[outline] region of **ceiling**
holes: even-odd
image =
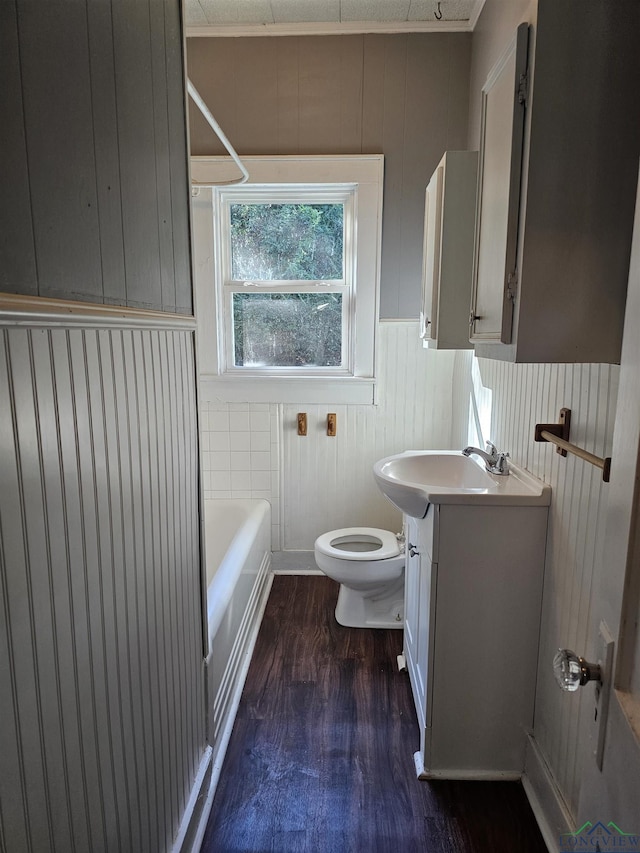
[[[187,36],[215,36],[332,34],[362,32],[410,32],[472,30],[485,0],[183,0]]]

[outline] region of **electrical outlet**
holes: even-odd
[[[612,666],[613,660],[614,642],[605,623],[601,621],[599,628],[596,662],[600,665],[601,675],[601,682],[596,684],[594,704],[594,717],[596,748],[594,754],[598,768],[602,770],[605,736],[609,705],[610,691],[613,678]]]

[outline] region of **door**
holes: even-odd
[[[590,610],[593,615],[592,646],[586,653],[598,648],[597,641],[599,622],[604,621],[615,641],[614,680],[607,709],[599,708],[598,720],[595,714],[596,692],[593,685],[585,685],[589,721],[581,746],[582,773],[578,817],[578,828],[588,821],[595,825],[600,820],[606,828],[612,820],[618,830],[640,837],[640,644],[637,625],[640,615],[640,503],[636,488],[640,472],[640,338],[636,332],[640,323],[640,193],[636,213],[623,343],[619,391],[613,442],[611,478],[604,551],[606,561],[595,580]],[[602,769],[598,768],[594,753],[603,710],[607,711]],[[625,849],[640,850],[640,845],[628,845]]]
[[[437,339],[439,285],[440,281],[440,264],[441,246],[443,174],[444,170],[442,166],[438,166],[426,188],[425,199],[424,233],[423,252],[423,280],[422,303],[420,318],[420,337],[428,341]]]
[[[523,85],[526,77],[528,34],[528,24],[518,26],[515,37],[490,74],[482,91],[482,116],[476,226],[476,248],[470,322],[470,341],[511,343],[516,282],[518,227],[525,105]]]

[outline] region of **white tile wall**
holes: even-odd
[[[272,546],[274,550],[280,550],[279,471],[279,413],[277,404],[253,403],[218,403],[203,401],[201,405],[202,465],[205,498],[214,499],[243,498],[263,498],[269,500],[272,506]]]

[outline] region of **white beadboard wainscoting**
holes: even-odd
[[[198,494],[198,467],[193,328],[172,329],[168,319],[155,328],[0,328],[0,670],[1,838],[10,839],[11,850],[158,851],[172,848],[206,751],[204,725],[203,647]]]
[[[284,407],[282,422],[283,459],[282,472],[283,550],[312,550],[316,536],[333,529],[354,526],[380,527],[396,531],[402,528],[401,514],[379,491],[373,479],[372,466],[377,459],[408,449],[449,449],[451,445],[451,414],[454,353],[424,349],[418,335],[418,322],[388,321],[379,324],[376,406],[359,405]],[[308,436],[297,436],[296,417],[300,407],[308,413]],[[326,417],[330,410],[337,414],[337,433],[335,437],[326,436]]]
[[[610,456],[620,367],[612,364],[514,364],[479,358],[478,363],[483,386],[491,392],[491,426],[489,436],[501,450],[508,451],[516,462],[553,487],[548,531],[534,728],[535,742],[552,773],[569,813],[575,816],[579,802],[581,767],[577,765],[581,751],[576,747],[593,712],[591,698],[586,691],[570,695],[562,692],[555,683],[552,670],[553,655],[560,646],[588,656],[593,653],[591,606],[593,579],[607,556],[603,553],[608,484],[602,482],[601,471],[574,456],[562,457],[551,444],[534,442],[534,424],[557,422],[561,406],[572,409],[571,441],[599,456]],[[461,441],[468,435],[472,371],[464,367],[474,359],[471,353],[458,353],[456,367],[456,399],[454,407],[458,420],[452,431]]]
[[[333,528],[356,525],[379,526],[394,530],[402,528],[401,515],[377,489],[372,478],[372,465],[378,458],[407,449],[447,449],[451,448],[453,353],[424,349],[418,336],[418,321],[382,321],[378,328],[376,405],[324,405],[260,403],[221,403],[201,398],[202,460],[205,498],[266,498],[272,505],[272,546],[274,550],[312,550],[316,536]],[[308,435],[297,436],[297,412],[307,412]],[[337,436],[326,436],[327,412],[337,413]]]

